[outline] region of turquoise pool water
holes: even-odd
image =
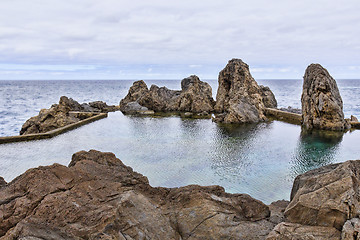
[[[221,185],[230,193],[246,193],[267,203],[281,199],[289,199],[293,179],[298,174],[313,168],[331,163],[340,162],[352,159],[360,159],[360,130],[335,135],[322,132],[304,133],[299,126],[276,121],[249,125],[223,125],[214,123],[209,119],[183,119],[176,116],[164,118],[160,117],[136,117],[124,116],[121,112],[109,113],[109,117],[48,140],[7,144],[0,145],[0,175],[9,181],[20,174],[33,167],[58,163],[66,165],[70,162],[72,154],[78,151],[93,149],[114,152],[118,158],[135,170],[148,177],[152,186],[175,187],[191,184],[208,185]]]

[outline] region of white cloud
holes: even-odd
[[[303,72],[308,64],[315,62],[330,66],[354,66],[360,61],[360,20],[358,0],[345,0],[341,2],[333,0],[274,1],[256,0],[249,1],[229,0],[170,1],[160,0],[139,1],[111,0],[98,1],[94,0],[50,1],[36,0],[3,0],[1,4],[2,13],[0,17],[0,63],[32,65],[62,65],[66,64],[83,65],[120,65],[129,64],[135,66],[157,64],[162,65],[171,64],[186,65],[194,69],[209,70],[205,66],[218,66],[217,73],[232,57],[241,58],[251,66],[255,75],[280,77]],[[270,71],[273,66],[277,68]]]

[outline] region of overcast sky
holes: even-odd
[[[283,0],[224,0],[220,1],[210,0],[145,0],[139,1],[105,0],[0,0],[0,79],[181,79],[195,73],[202,79],[216,79],[220,71],[231,58],[240,58],[250,65],[251,74],[257,79],[302,78],[306,67],[311,63],[320,63],[336,78],[360,78],[360,0],[303,0],[299,1]]]

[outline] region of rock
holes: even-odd
[[[319,64],[312,64],[307,67],[304,77],[303,90],[301,99],[302,105],[302,123],[305,128],[310,129],[320,129],[327,130],[342,131],[350,128],[350,124],[344,119],[343,104],[336,82],[330,75],[326,69]]]
[[[120,110],[125,114],[133,114],[130,112],[126,111],[127,104],[131,102],[137,102],[140,106],[145,107],[156,112],[183,112],[200,113],[205,111],[208,112],[212,112],[215,103],[212,97],[212,90],[209,84],[201,81],[197,76],[193,75],[181,81],[182,91],[172,90],[165,87],[160,87],[153,85],[148,89],[144,81],[140,81],[134,82],[133,86],[130,88],[126,97],[120,101]]]
[[[186,117],[192,117],[193,115],[193,113],[189,112],[185,112],[184,115]]]
[[[272,223],[277,224],[281,222],[285,221],[285,219],[284,212],[289,203],[289,201],[283,200],[277,200],[279,201],[272,202],[269,206],[269,207],[271,214],[270,219],[269,219]]]
[[[20,135],[30,134],[37,133],[42,133],[50,131],[79,121],[89,117],[93,116],[93,114],[71,114],[70,111],[81,112],[105,112],[114,111],[118,108],[115,106],[108,106],[106,103],[99,101],[81,105],[76,101],[71,98],[65,97],[67,96],[62,96],[59,101],[59,104],[52,105],[50,109],[44,109],[40,110],[39,115],[29,119],[24,123],[20,132]]]
[[[141,106],[138,102],[130,102],[126,104],[122,107],[122,112],[125,114],[140,114],[144,112],[149,111],[147,107],[145,107]]]
[[[201,81],[197,76],[193,75],[189,77],[182,80],[181,85],[182,90],[180,96],[176,99],[174,109],[175,107],[176,111],[197,113],[208,112],[213,112],[215,102],[212,97],[212,88],[208,83]]]
[[[282,222],[275,227],[271,233],[267,236],[266,240],[340,240],[340,231],[335,228],[329,227],[313,226],[309,226],[298,224],[292,223]]]
[[[342,230],[341,237],[342,240],[360,240],[360,220],[359,218],[355,218],[345,222],[345,223]]]
[[[290,106],[286,107],[288,108],[280,108],[279,110],[292,113],[301,114],[302,114],[302,110],[297,108],[294,108]]]
[[[353,122],[359,122],[357,118],[358,117],[356,117],[352,115],[351,116],[350,121]]]
[[[264,239],[276,224],[269,221],[270,212],[269,207],[245,194],[227,194],[222,187],[216,186],[203,187],[194,185],[177,188],[154,188],[150,186],[147,178],[127,167],[111,153],[105,153],[92,150],[88,152],[82,151],[74,154],[68,168],[58,164],[30,169],[0,189],[0,239]]]
[[[0,188],[1,188],[7,185],[7,184],[3,177],[0,177]]]
[[[345,222],[349,219],[359,216],[360,211],[359,196],[359,175],[360,161],[348,161],[343,163],[333,164],[309,171],[296,177],[293,186],[291,194],[291,200],[285,211],[285,215],[288,221],[305,225],[317,226],[334,227],[341,230]]]
[[[260,86],[261,93],[263,100],[263,102],[266,108],[277,108],[277,102],[275,96],[272,91],[271,91],[269,87],[261,85]]]
[[[219,74],[219,78],[218,80],[219,84],[216,99],[215,112],[219,113],[215,117],[215,122],[234,123],[246,123],[257,122],[265,120],[266,118],[264,114],[265,108],[262,95],[263,93],[261,89],[251,75],[249,70],[249,66],[240,59],[231,59],[224,69]]]

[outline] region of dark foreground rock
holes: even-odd
[[[165,87],[159,87],[153,84],[149,89],[143,80],[136,81],[130,89],[126,97],[120,101],[120,110],[125,114],[143,113],[142,111],[169,112],[180,112],[203,113],[203,112],[212,113],[215,103],[212,97],[212,90],[209,84],[201,81],[197,76],[193,75],[187,78],[186,78],[181,81],[181,91],[171,90]]]
[[[59,104],[52,105],[50,109],[44,109],[40,110],[39,115],[30,118],[24,123],[20,132],[20,135],[38,133],[42,133],[50,131],[79,121],[94,115],[93,113],[109,112],[118,110],[118,107],[114,106],[109,106],[105,103],[101,101],[97,101],[88,103],[80,104],[76,101],[72,99],[65,96],[62,96],[59,101]],[[77,113],[72,114],[69,112],[86,112],[90,114],[75,114]]]
[[[324,166],[300,175],[294,181],[290,202],[282,200],[273,203],[268,206],[246,194],[228,194],[219,186],[211,186],[205,187],[194,185],[177,188],[151,187],[147,178],[126,166],[111,153],[106,153],[90,150],[89,152],[83,151],[74,154],[68,167],[57,164],[30,169],[9,183],[2,180],[0,184],[0,240],[17,239],[187,239],[263,239],[274,240],[327,239],[332,240],[339,239],[348,240],[359,239],[360,228],[359,179],[360,160]]]
[[[310,129],[320,129],[327,130],[342,131],[350,128],[350,124],[344,119],[343,104],[336,82],[330,75],[326,69],[319,64],[312,64],[307,67],[304,77],[303,90],[301,99],[302,105],[302,123],[305,128]]]
[[[269,88],[259,86],[251,75],[249,70],[249,66],[240,59],[231,59],[224,69],[219,74],[218,82],[219,84],[216,99],[215,112],[217,113],[215,117],[215,122],[234,123],[252,123],[266,120],[265,113],[265,105],[272,107],[276,106],[276,100]]]
[[[199,186],[189,186],[178,188],[154,188],[149,185],[147,178],[127,167],[111,153],[104,153],[93,150],[88,152],[82,151],[73,155],[69,168],[58,164],[30,169],[0,189],[0,239],[178,239],[264,239],[278,222],[276,217],[270,221],[270,212],[269,207],[245,194],[227,194],[222,187],[216,186],[203,187]]]

